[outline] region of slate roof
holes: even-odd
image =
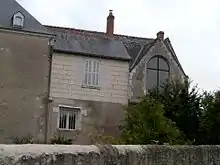
[[[145,38],[137,37],[122,35],[116,35],[118,34],[114,35],[114,39],[121,41],[124,45],[127,50],[127,51],[131,58],[130,67],[132,66],[136,58],[139,54],[145,45],[152,45],[150,44],[154,43],[155,39],[149,38]]]
[[[109,38],[106,33],[102,32],[93,31],[69,28],[50,26],[44,26],[57,35],[56,36],[55,51],[74,53],[79,53],[83,54],[94,55],[103,57],[123,59],[130,59],[130,70],[132,70],[139,62],[142,58],[147,52],[155,43],[156,39],[150,38],[135,37],[131,36],[122,35],[114,34],[114,38]],[[185,73],[176,55],[169,39],[170,38],[165,38],[164,42],[174,59],[177,63],[184,74]]]
[[[28,12],[15,0],[0,0],[0,28],[13,29],[12,24],[12,18],[15,13],[20,12],[24,15],[25,18],[24,23],[24,28],[20,29],[16,29],[16,30],[29,31],[29,32],[42,33],[49,34],[49,31],[40,23]]]
[[[54,48],[54,51],[59,51],[61,52],[83,54],[85,55],[96,56],[107,58],[111,58],[125,60],[130,60],[131,58],[127,52],[127,51],[123,44],[120,40],[116,40],[105,36],[103,35],[97,35],[95,34],[73,29],[63,28],[51,27],[47,26],[47,28],[51,30],[55,35],[56,33],[56,40]]]
[[[55,51],[62,51],[75,52],[80,49],[79,48],[77,44],[81,42],[81,48],[85,48],[86,47],[86,49],[82,49],[79,51],[83,54],[88,53],[87,48],[90,48],[95,51],[93,51],[94,55],[97,55],[99,51],[98,49],[99,49],[103,50],[103,54],[105,54],[104,56],[108,57],[125,59],[129,59],[131,60],[130,64],[131,64],[135,61],[134,60],[144,45],[148,44],[153,43],[155,39],[144,38],[128,36],[124,35],[114,35],[114,39],[109,37],[103,32],[92,31],[70,28],[59,27],[49,26],[44,26],[46,27],[53,32],[56,36]],[[117,50],[112,50],[106,47],[110,43],[115,46],[118,44],[118,46],[113,48],[112,46],[112,48]],[[118,56],[113,56],[114,51],[120,52],[119,51],[119,49],[122,55],[118,54]],[[91,42],[93,41],[101,41],[99,42]],[[100,52],[99,55],[101,55]]]
[[[146,43],[146,44],[142,46],[141,50],[139,52],[132,61],[133,61],[130,66],[130,70],[132,70],[140,61],[143,57],[154,44],[156,41],[156,40],[151,41],[153,42]]]

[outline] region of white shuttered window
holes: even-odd
[[[84,84],[88,86],[92,86],[97,87],[99,84],[99,72],[100,62],[96,60],[87,60],[85,66],[85,77]]]

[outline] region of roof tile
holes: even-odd
[[[78,51],[84,53],[93,53],[97,55],[108,56],[110,56],[114,58],[118,58],[116,57],[127,59],[131,59],[131,63],[129,64],[132,64],[134,60],[139,53],[143,46],[154,41],[154,39],[143,38],[121,35],[116,35],[112,38],[106,35],[105,33],[101,32],[91,31],[71,28],[67,28],[50,26],[45,26],[48,28],[54,33],[57,35],[55,49],[64,51],[66,50],[75,52]],[[92,45],[87,45],[86,49],[88,50],[78,49],[80,48],[76,45],[76,41],[77,42],[81,43],[81,46],[85,46],[86,43]],[[63,36],[64,37],[65,35],[66,39],[64,40]],[[100,49],[104,50],[106,51],[100,51],[102,50]],[[88,49],[91,49],[90,52]]]
[[[127,52],[123,44],[120,40],[116,40],[108,37],[104,35],[97,35],[94,33],[90,33],[85,31],[72,29],[60,28],[48,27],[52,32],[56,34],[56,41],[54,49],[58,51],[77,53],[83,53],[89,55],[93,55],[102,57],[119,59],[126,60],[130,60],[131,58]]]

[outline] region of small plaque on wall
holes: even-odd
[[[87,110],[83,109],[85,110],[82,109],[81,111],[81,115],[84,115],[86,118],[87,114]]]
[[[53,107],[53,112],[58,113],[59,111],[59,107]]]

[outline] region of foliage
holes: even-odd
[[[73,139],[71,138],[66,138],[65,136],[59,135],[60,136],[54,135],[52,139],[51,137],[50,143],[53,144],[66,144],[64,145],[72,144]]]
[[[98,144],[102,145],[109,144],[114,145],[121,144],[120,139],[118,139],[112,136],[108,135],[104,132],[103,128],[99,127],[96,127],[94,132],[89,134],[90,142],[93,144]]]
[[[21,137],[17,136],[12,138],[12,142],[10,143],[15,144],[33,144],[33,137],[30,135],[26,135],[28,136],[23,136]]]
[[[199,140],[198,144],[206,144],[213,145],[220,144],[220,135],[219,131],[220,119],[220,91],[217,91],[213,93],[214,94],[205,92],[204,96],[202,100],[202,105],[203,103],[204,110],[200,119],[199,136],[200,137]]]
[[[90,135],[91,143],[94,144],[100,144],[104,145],[108,144],[115,145],[121,144],[120,140],[115,138],[111,136],[109,136],[102,134],[94,135],[90,134],[89,137]]]
[[[152,97],[145,96],[139,103],[135,105],[131,105],[126,108],[125,120],[121,128],[122,133],[121,137],[123,142],[126,144],[150,144],[155,143],[159,144],[170,143],[172,144],[177,142],[180,138],[180,134],[178,129],[173,122],[164,116],[164,110],[162,104],[158,103],[155,99],[150,98]]]
[[[176,80],[172,80],[162,85],[160,90],[158,91],[154,90],[150,91],[150,96],[156,99],[161,103],[164,105],[165,114],[164,115],[168,118],[173,121],[180,130],[181,131],[181,135],[185,140],[186,141],[190,141],[192,144],[195,143],[198,134],[199,122],[202,111],[201,105],[201,101],[202,95],[197,92],[199,91],[196,85],[191,88],[191,82],[187,81],[183,82]]]

